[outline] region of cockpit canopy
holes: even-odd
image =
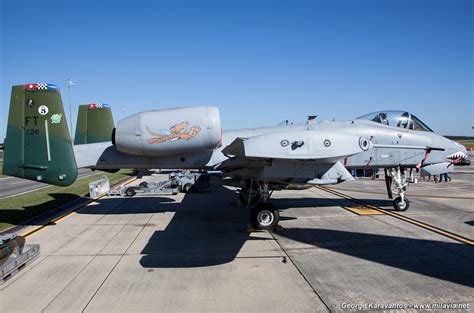
[[[395,111],[392,110],[388,111],[384,111],[376,112],[361,116],[356,119],[368,120],[379,123],[387,125],[406,129],[422,131],[433,132],[428,126],[415,116],[409,112],[403,111]]]

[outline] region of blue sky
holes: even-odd
[[[448,0],[443,1],[265,1],[18,1],[2,0],[1,4],[0,27],[0,138],[4,139],[11,85],[35,82],[47,82],[59,85],[67,111],[67,78],[71,78],[76,84],[71,91],[74,117],[79,103],[103,102],[112,105],[116,120],[138,111],[178,106],[219,105],[224,129],[278,124],[285,119],[304,122],[307,115],[317,114],[322,119],[348,119],[370,112],[385,109],[401,109],[413,112],[437,132],[454,135],[474,135],[473,64],[473,1]]]

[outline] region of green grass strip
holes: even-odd
[[[3,199],[0,199],[0,230],[8,228],[12,226],[17,225],[27,220],[37,216],[52,209],[82,197],[89,192],[89,182],[99,179],[105,175],[108,177],[111,185],[132,175],[130,170],[122,170],[116,173],[100,173],[90,176],[78,179],[75,183],[67,187],[52,186],[35,191]]]
[[[459,140],[458,142],[462,144],[467,148],[474,148],[474,140]]]

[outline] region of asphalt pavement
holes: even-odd
[[[453,175],[450,183],[421,182],[410,187],[407,195],[412,202],[408,212],[398,212],[401,216],[419,221],[419,225],[382,213],[391,211],[391,201],[386,199],[383,180],[360,179],[329,188],[347,196],[337,196],[328,189],[314,188],[302,191],[287,190],[275,192],[271,200],[279,209],[281,216],[280,228],[275,233],[248,231],[248,209],[236,204],[237,197],[235,189],[217,186],[206,192],[172,195],[143,195],[130,198],[106,197],[94,202],[27,237],[27,243],[39,243],[42,249],[40,257],[0,287],[0,307],[10,312],[240,312],[309,312],[371,310],[387,310],[397,305],[405,310],[424,311],[419,306],[454,305],[474,306],[474,249],[472,245],[458,240],[455,235],[472,241],[474,237],[473,170],[472,165]],[[151,175],[143,180],[154,181],[166,179],[165,175]],[[422,226],[424,222],[442,231],[438,233]],[[369,206],[381,208],[382,212],[367,210]],[[353,201],[351,197],[368,204],[362,205]]]
[[[3,198],[17,195],[18,194],[32,191],[43,188],[48,187],[49,185],[42,183],[14,177],[5,177],[0,179],[0,198]],[[83,177],[91,175],[98,172],[94,172],[87,168],[82,168],[78,170],[78,178]]]

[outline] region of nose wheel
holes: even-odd
[[[393,206],[396,211],[406,211],[409,207],[409,201],[407,198],[403,197],[397,197],[393,202]]]
[[[251,209],[250,217],[252,225],[255,229],[266,230],[273,230],[277,225],[279,221],[279,212],[273,204],[266,202],[264,202],[255,207]]]

